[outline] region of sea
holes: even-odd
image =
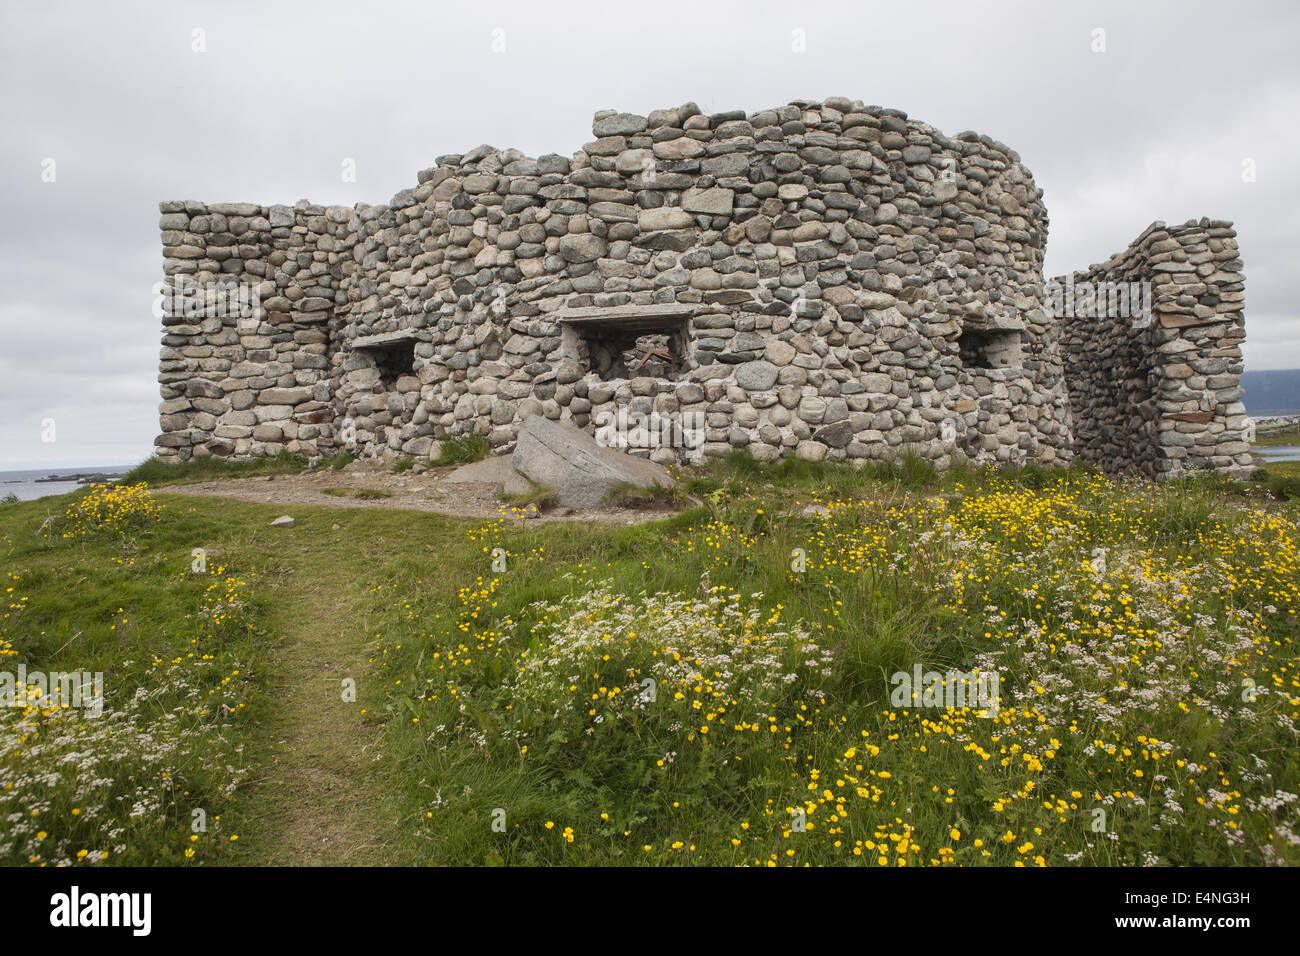
[[[1300,460],[1300,445],[1286,445],[1282,446],[1263,447],[1255,449],[1254,454],[1265,461],[1283,461]]]
[[[44,482],[35,480],[55,476],[99,473],[110,474],[123,474],[130,469],[119,466],[96,467],[91,467],[40,469],[7,471],[0,471],[0,499],[12,493],[20,500],[26,501],[54,495],[65,494],[80,487],[75,480]]]

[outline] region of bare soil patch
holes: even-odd
[[[225,479],[158,488],[156,493],[223,497],[278,506],[304,505],[341,508],[389,508],[430,512],[453,517],[526,521],[593,521],[625,525],[659,519],[676,513],[676,509],[659,507],[582,509],[555,508],[538,513],[524,504],[511,504],[500,499],[500,484],[491,482],[467,482],[446,480],[456,468],[447,467],[416,474],[410,471],[394,474],[389,466],[355,467],[349,471],[322,469],[294,474]]]

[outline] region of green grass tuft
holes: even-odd
[[[275,455],[248,459],[198,458],[183,462],[163,462],[155,458],[148,459],[128,472],[118,483],[124,484],[146,483],[153,487],[208,481],[220,479],[297,473],[308,469],[307,459],[282,450]]]
[[[430,463],[434,466],[442,466],[456,464],[464,464],[484,459],[490,450],[485,438],[476,432],[466,436],[443,439],[440,456]]]

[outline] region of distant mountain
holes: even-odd
[[[1282,370],[1246,371],[1242,374],[1241,383],[1245,391],[1244,400],[1248,413],[1255,416],[1300,411],[1300,369]]]

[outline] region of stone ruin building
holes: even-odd
[[[949,136],[898,111],[834,97],[750,113],[703,114],[693,103],[641,116],[604,110],[594,115],[593,140],[570,158],[486,147],[440,158],[386,205],[329,206],[167,201],[160,203],[163,252],[159,459],[276,454],[436,457],[443,440],[478,432],[497,453],[511,450],[524,418],[538,415],[593,431],[614,412],[696,416],[706,457],[742,447],[756,458],[883,459],[911,448],[943,468],[956,457],[995,463],[1065,463],[1078,456],[1107,470],[1158,477],[1198,468],[1245,475],[1250,465],[1242,400],[1243,276],[1232,224],[1207,218],[1172,227],[1153,222],[1123,253],[1072,276],[1045,282],[1042,265],[1049,221],[1040,190],[1015,150],[976,132]],[[668,461],[682,449],[652,444],[640,453]]]

